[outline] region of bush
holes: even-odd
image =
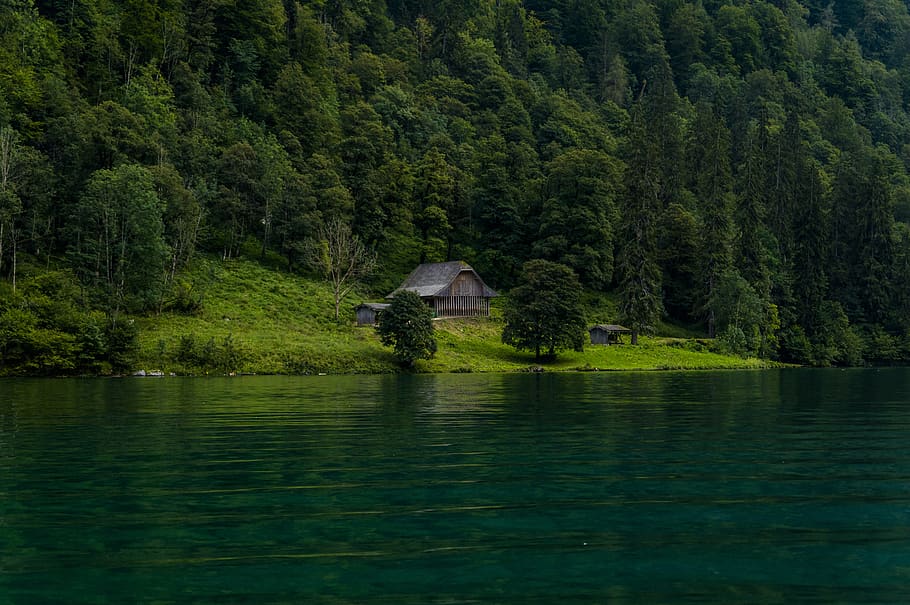
[[[124,372],[132,368],[138,348],[138,330],[132,320],[122,321],[113,320],[109,323],[106,334],[106,356],[114,372]]]
[[[166,306],[167,309],[176,312],[186,314],[195,314],[201,312],[203,308],[203,295],[194,288],[192,284],[183,280],[179,280],[173,287],[173,294],[171,299]]]
[[[752,348],[749,340],[746,336],[742,329],[735,325],[728,325],[717,339],[720,341],[723,352],[733,355],[744,356],[748,356]]]
[[[780,355],[782,361],[801,364],[811,364],[813,361],[811,344],[802,328],[798,325],[792,325],[781,331],[780,338]]]
[[[175,354],[174,360],[189,367],[204,371],[219,371],[227,374],[239,371],[248,356],[246,351],[229,333],[219,345],[213,336],[203,346],[198,346],[194,333],[180,336]]]
[[[875,325],[869,330],[868,337],[869,348],[868,353],[869,358],[875,361],[888,363],[896,361],[900,359],[900,352],[899,339],[889,334],[880,326]]]
[[[175,354],[175,360],[183,364],[195,366],[199,365],[196,349],[195,334],[186,334],[180,336]]]

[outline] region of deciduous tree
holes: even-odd
[[[394,347],[395,357],[405,366],[412,367],[418,359],[428,359],[433,356],[437,348],[432,321],[432,311],[415,292],[404,290],[396,294],[389,307],[380,314],[377,329],[382,345]]]
[[[523,264],[521,282],[509,292],[509,304],[504,314],[505,324],[502,335],[502,342],[521,350],[535,351],[535,360],[540,360],[542,351],[546,351],[548,358],[554,358],[558,350],[571,348],[577,350],[583,348],[586,331],[586,324],[580,297],[582,289],[577,276],[568,266],[536,258]]]
[[[331,284],[333,291],[335,320],[339,319],[341,302],[364,278],[372,273],[376,266],[376,254],[367,248],[352,231],[348,224],[339,219],[332,219],[321,228],[317,237],[311,244],[307,259],[309,266],[321,274]]]
[[[164,281],[168,249],[163,238],[162,205],[156,194],[152,178],[149,171],[139,166],[126,164],[110,170],[98,170],[90,180],[67,229],[70,242],[69,259],[85,285],[96,288],[103,293],[106,306],[114,318],[123,309],[136,311],[148,309],[158,302]]]

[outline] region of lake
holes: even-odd
[[[87,603],[565,604],[580,603],[910,603],[910,369],[733,372],[323,377],[154,378],[70,380],[0,380],[0,604]]]

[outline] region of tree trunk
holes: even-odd
[[[631,344],[633,345],[637,345],[638,343],[638,330],[633,329],[631,335]]]
[[[11,226],[11,238],[12,274],[12,290],[15,294],[16,290],[17,266],[17,255],[18,239],[15,231]]]

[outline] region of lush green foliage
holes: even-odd
[[[910,49],[910,11],[901,2],[610,0],[333,1],[172,2],[16,0],[0,9],[0,274],[3,313],[35,312],[18,298],[26,282],[46,271],[78,277],[80,310],[104,333],[127,313],[144,314],[201,309],[188,269],[200,253],[231,259],[243,255],[297,273],[311,270],[305,259],[327,224],[345,224],[380,262],[364,288],[383,296],[419,262],[464,259],[499,291],[517,285],[524,262],[538,257],[571,267],[591,296],[615,296],[619,319],[644,334],[665,321],[699,324],[733,349],[780,360],[823,365],[902,360],[910,329]],[[19,357],[4,367],[92,371],[93,363],[74,361],[73,326],[8,316],[5,346]],[[209,368],[235,366],[203,351],[211,337],[198,334],[186,363]],[[212,345],[233,354],[220,333]],[[115,363],[110,355],[89,355],[100,363]],[[63,306],[69,294],[47,294]]]
[[[536,360],[541,359],[541,351],[545,351],[549,358],[555,357],[557,351],[565,349],[582,350],[587,333],[584,313],[581,302],[581,285],[576,274],[567,266],[536,258],[524,264],[520,283],[509,293],[509,304],[504,313],[505,324],[502,334],[502,342],[521,350],[534,351]]]
[[[432,310],[423,301],[419,295],[411,291],[404,290],[396,294],[389,306],[380,314],[377,329],[382,345],[393,347],[395,356],[405,367],[413,367],[417,359],[430,359],[437,349],[432,321],[433,317]]]
[[[185,273],[187,287],[199,304],[193,313],[165,311],[160,316],[137,319],[140,346],[133,365],[137,369],[197,375],[235,373],[322,374],[392,373],[404,370],[389,348],[382,346],[378,334],[373,328],[355,326],[353,321],[333,322],[332,288],[321,280],[302,278],[246,260],[219,262],[198,258]],[[643,338],[639,346],[586,346],[583,352],[568,350],[543,365],[547,371],[570,371],[578,369],[642,369],[759,368],[766,362],[722,353],[719,348],[691,339],[691,333],[679,332],[687,340]],[[432,321],[439,350],[429,359],[416,360],[413,370],[420,372],[511,372],[528,370],[531,365],[530,356],[502,343],[501,299],[494,299],[493,318],[456,319]],[[599,309],[610,302],[598,299],[590,302]],[[346,309],[347,319],[353,319],[352,309]]]
[[[132,367],[137,350],[137,329],[132,319],[115,320],[100,312],[86,310],[83,297],[73,276],[62,272],[46,272],[33,276],[27,270],[15,293],[7,284],[0,284],[0,375],[26,374],[51,376],[124,372]]]

